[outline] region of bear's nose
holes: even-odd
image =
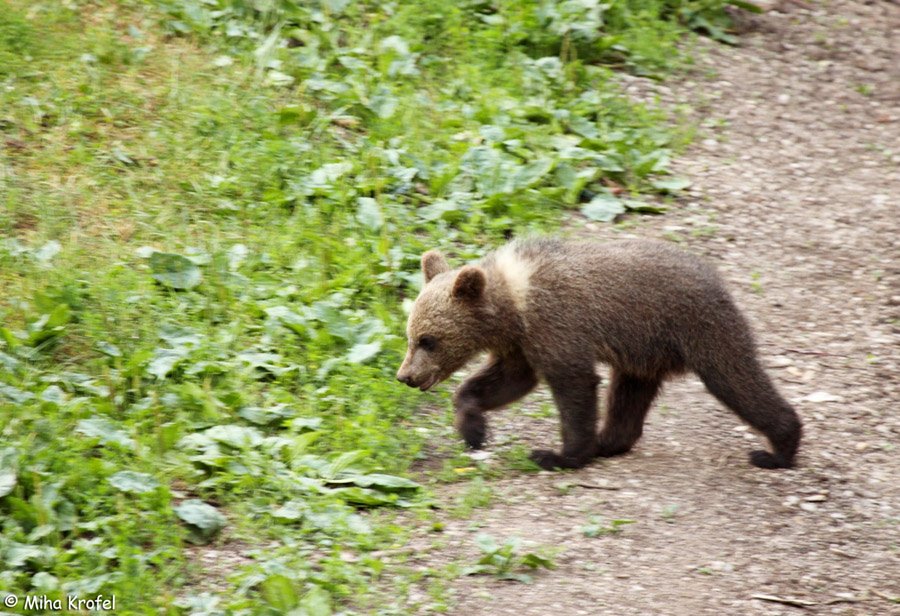
[[[398,374],[397,376],[397,380],[409,386],[411,386],[412,379],[411,376]]]

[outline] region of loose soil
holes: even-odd
[[[473,564],[480,555],[473,538],[480,533],[525,539],[527,552],[554,547],[556,570],[535,572],[532,585],[500,580],[490,575],[454,579],[455,614],[717,615],[728,614],[900,614],[900,363],[900,5],[889,1],[819,3],[791,0],[774,5],[763,15],[742,18],[742,47],[732,48],[701,40],[696,65],[686,80],[664,85],[626,77],[628,95],[691,109],[702,129],[692,148],[679,158],[678,171],[694,183],[665,216],[637,220],[622,232],[576,220],[574,232],[606,240],[634,236],[672,239],[717,263],[757,330],[762,358],[777,385],[804,418],[805,432],[797,469],[765,472],[748,464],[747,452],[764,444],[692,377],[670,383],[651,412],[642,440],[630,454],[568,473],[514,473],[491,483],[494,503],[464,519],[440,511],[445,528],[438,541],[424,528],[409,564],[423,569],[454,563]],[[491,414],[492,450],[514,440],[529,447],[559,446],[557,417],[535,413],[545,392],[527,403]],[[636,520],[617,533],[588,538],[582,530],[592,517]],[[430,601],[423,588],[412,593],[410,609],[426,614]],[[437,490],[445,504],[470,486],[458,483]],[[762,599],[758,595],[809,602],[805,608]]]

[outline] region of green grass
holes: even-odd
[[[117,595],[117,613],[327,614],[337,610],[403,614],[405,597],[378,595],[389,573],[371,551],[402,544],[408,531],[380,509],[428,506],[420,487],[402,477],[424,450],[433,422],[415,411],[424,398],[393,382],[405,346],[403,302],[416,295],[420,252],[438,246],[459,259],[476,257],[515,234],[556,229],[568,210],[584,207],[594,218],[644,206],[635,195],[665,189],[668,158],[685,140],[659,113],[621,98],[610,67],[659,76],[684,59],[674,49],[693,13],[718,18],[722,2],[619,0],[605,14],[586,3],[463,2],[319,3],[175,0],[70,2],[5,0],[0,15],[0,491],[0,590],[20,596]],[[189,545],[211,543],[219,550],[238,545],[251,552],[226,574],[204,575]],[[478,483],[461,502],[466,509],[488,504],[491,489]],[[613,191],[630,197],[611,207]]]

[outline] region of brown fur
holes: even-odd
[[[625,241],[606,244],[572,243],[540,239],[514,242],[476,264],[452,272],[441,254],[430,250],[421,259],[426,283],[414,306],[408,324],[409,349],[397,379],[424,390],[447,378],[482,350],[490,354],[482,367],[462,384],[455,396],[456,426],[468,445],[479,448],[486,436],[485,412],[508,404],[530,392],[541,378],[548,383],[561,416],[563,448],[561,454],[540,449],[530,456],[543,468],[578,468],[597,456],[612,456],[628,452],[641,435],[644,418],[664,379],[688,371],[696,372],[713,395],[771,441],[774,453],[762,450],[751,452],[751,463],[763,468],[792,467],[801,434],[801,422],[791,406],[781,397],[759,364],[751,331],[714,269],[702,260],[661,242]],[[597,376],[595,366],[598,361],[612,366],[603,429],[597,435]]]

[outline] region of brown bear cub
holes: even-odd
[[[647,411],[666,377],[693,370],[711,393],[769,440],[775,452],[752,451],[750,461],[760,468],[791,468],[801,435],[801,422],[792,407],[779,394],[759,364],[751,330],[714,269],[702,260],[661,242],[623,241],[604,244],[535,239],[512,242],[476,263],[452,272],[440,252],[426,251],[421,261],[425,284],[412,309],[407,328],[408,351],[396,378],[402,382],[425,391],[450,376],[480,351],[488,351],[488,359],[455,393],[456,426],[468,445],[480,449],[486,436],[485,412],[506,405],[530,392],[542,378],[550,387],[561,417],[563,453],[535,449],[530,458],[544,469],[582,467],[595,457],[623,454],[640,438]],[[612,366],[604,426],[597,434],[597,361]]]

